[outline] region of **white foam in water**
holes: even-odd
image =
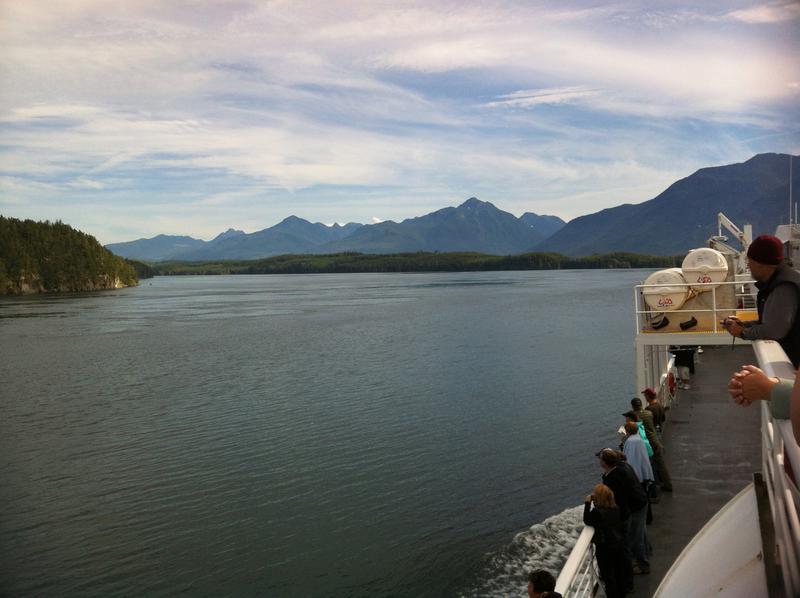
[[[527,576],[530,571],[536,569],[546,569],[556,577],[566,561],[583,528],[583,505],[564,511],[548,518],[544,522],[535,524],[528,530],[518,533],[509,545],[494,553],[487,555],[486,564],[478,576],[475,586],[460,594],[461,598],[490,596],[519,597],[526,597]]]

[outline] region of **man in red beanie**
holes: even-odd
[[[756,238],[750,245],[747,252],[749,268],[758,288],[757,300],[758,320],[754,322],[743,322],[735,318],[727,317],[725,327],[732,335],[748,340],[768,339],[778,341],[796,369],[800,363],[800,274],[783,262],[783,244],[778,238],[770,235],[763,235]]]

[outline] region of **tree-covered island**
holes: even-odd
[[[119,288],[136,285],[139,277],[145,277],[150,268],[144,264],[136,264],[115,255],[100,245],[96,239],[61,222],[22,220],[0,216],[0,295],[88,291]]]

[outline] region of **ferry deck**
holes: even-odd
[[[653,596],[661,580],[682,551],[705,524],[730,500],[753,481],[753,473],[761,470],[760,410],[757,405],[742,407],[734,403],[726,390],[731,374],[742,365],[757,363],[752,347],[748,345],[717,345],[703,347],[703,353],[695,356],[696,370],[689,390],[677,390],[676,399],[668,412],[662,436],[667,464],[672,478],[674,489],[672,493],[661,492],[659,503],[652,506],[653,522],[648,527],[648,536],[653,547],[650,575],[635,575],[635,592],[629,596],[640,598]]]

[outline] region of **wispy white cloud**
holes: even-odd
[[[732,11],[726,14],[729,18],[751,24],[770,24],[791,21],[800,20],[800,3],[794,0],[769,3],[764,5],[756,5],[748,8]]]
[[[484,104],[488,108],[506,107],[519,108],[525,108],[543,104],[557,104],[573,102],[601,94],[600,90],[577,86],[570,87],[534,90],[521,90],[508,94],[501,95],[497,100]]]
[[[785,28],[796,22],[797,3],[660,3],[535,2],[367,1],[321,3],[301,0],[106,3],[100,0],[56,0],[45,7],[33,2],[0,3],[0,132],[4,140],[0,162],[0,209],[90,223],[94,233],[109,242],[139,226],[143,233],[168,224],[173,232],[213,235],[230,226],[250,231],[296,213],[313,220],[370,222],[374,213],[397,221],[477,195],[509,210],[547,212],[572,216],[606,207],[610,201],[644,201],[672,178],[719,160],[740,160],[759,150],[786,151],[797,135],[779,133],[797,130],[800,70],[796,60],[800,44]],[[780,146],[748,140],[783,139]],[[127,212],[124,228],[111,222]]]
[[[100,181],[85,177],[82,176],[66,183],[67,186],[71,188],[84,189],[101,190],[106,188],[106,184]]]
[[[59,186],[41,182],[22,177],[8,176],[0,176],[0,196],[2,196],[2,203],[17,206],[23,206],[28,202],[41,195],[49,196],[59,191]]]
[[[374,68],[387,69],[407,69],[430,73],[438,73],[456,70],[494,67],[503,61],[507,55],[502,45],[495,45],[494,40],[477,38],[426,41],[412,46],[406,46],[394,52],[379,55],[366,63]]]

